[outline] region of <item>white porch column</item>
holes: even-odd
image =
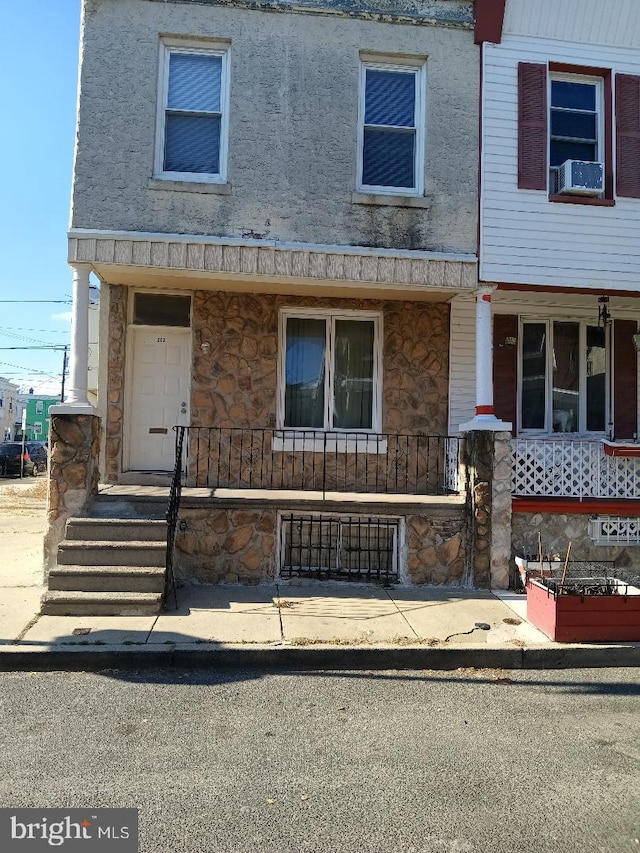
[[[88,339],[89,282],[91,268],[89,264],[75,264],[71,264],[73,275],[73,296],[71,334],[70,370],[65,401],[52,408],[53,413],[58,414],[70,413],[81,414],[96,414],[93,406],[89,403],[87,395],[88,383],[88,356],[89,352]]]
[[[499,420],[495,417],[493,401],[493,356],[492,333],[492,308],[491,304],[492,294],[495,288],[488,286],[480,286],[476,292],[476,400],[475,415],[472,420],[460,425],[459,430],[465,432],[471,430],[511,431],[512,427],[511,423]]]

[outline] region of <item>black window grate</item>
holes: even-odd
[[[281,578],[304,577],[326,579],[366,581],[387,584],[398,581],[399,520],[391,518],[356,516],[339,517],[326,515],[290,515],[281,516],[280,529],[280,574]]]

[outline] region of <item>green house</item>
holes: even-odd
[[[43,395],[18,395],[18,407],[20,411],[26,410],[25,432],[25,440],[47,442],[48,440],[50,423],[49,408],[60,403],[60,398]],[[20,421],[16,425],[16,439],[20,439],[22,435],[22,427],[23,417],[20,413]]]

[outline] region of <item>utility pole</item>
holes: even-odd
[[[63,360],[62,377],[61,394],[61,398],[60,402],[63,403],[65,395],[65,379],[67,367],[67,346],[65,345],[64,349]]]

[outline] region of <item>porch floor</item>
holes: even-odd
[[[465,504],[465,495],[441,495],[437,496],[382,493],[331,492],[296,490],[280,490],[209,488],[183,487],[181,505],[201,501],[230,502],[242,501],[278,503],[304,502],[310,504],[315,502],[339,504],[343,503],[384,504],[396,506],[442,506],[459,507]],[[98,497],[116,500],[169,500],[169,486],[164,484],[151,485],[123,484],[99,484]]]

